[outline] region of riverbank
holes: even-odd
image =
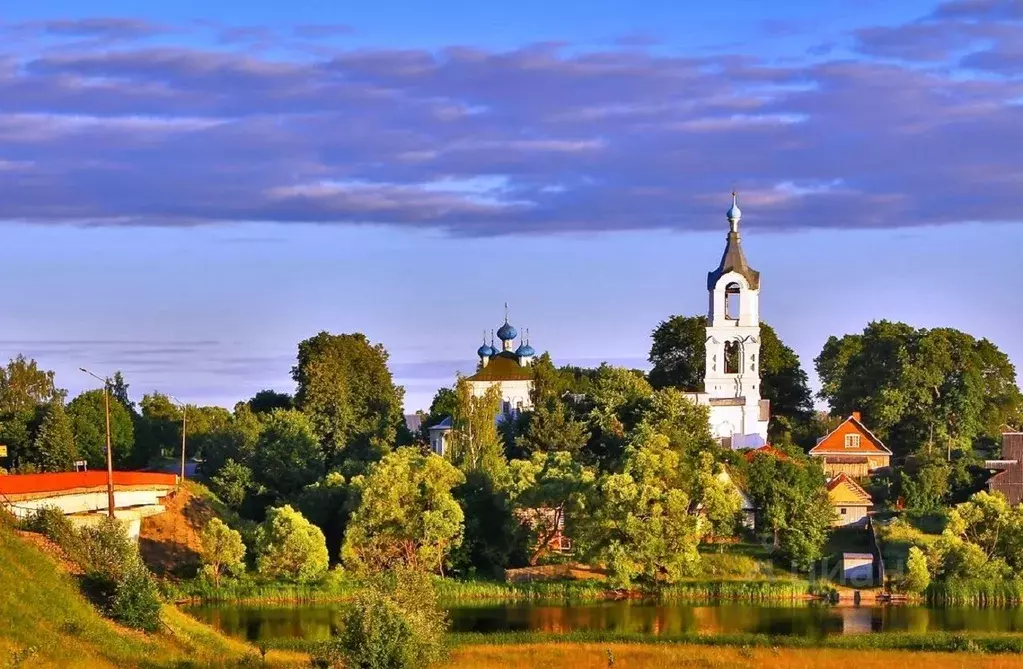
[[[619,666],[631,669],[675,669],[679,667],[699,667],[703,669],[729,669],[739,666],[754,666],[760,669],[787,669],[794,667],[810,669],[846,666],[858,669],[885,669],[910,663],[919,663],[931,669],[1004,669],[1020,666],[1020,658],[1010,655],[987,655],[897,651],[866,652],[859,650],[729,647],[705,647],[688,645],[660,646],[614,643],[561,643],[557,644],[526,644],[515,647],[514,652],[501,645],[463,646],[452,652],[446,667],[472,667],[476,669],[505,669],[549,666],[564,669],[605,669]]]
[[[459,580],[437,577],[435,581],[439,599],[447,603],[463,603],[470,602],[493,603],[520,601],[587,602],[629,599],[656,599],[667,601],[735,600],[748,601],[834,599],[837,590],[830,584],[791,579],[743,581],[739,580],[699,580],[685,581],[655,590],[610,588],[604,583],[590,580],[570,581],[541,581],[509,583],[493,580]],[[348,601],[363,586],[359,579],[343,572],[333,571],[321,581],[309,584],[261,581],[249,578],[226,580],[218,587],[203,579],[164,582],[165,596],[178,603],[233,603],[246,604],[331,603]]]

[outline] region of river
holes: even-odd
[[[576,604],[512,603],[448,607],[453,632],[544,631],[598,630],[663,635],[690,633],[751,633],[815,637],[887,631],[924,633],[934,631],[1023,632],[1023,608],[971,607],[932,608],[920,606],[832,606],[820,604],[690,603],[659,603],[636,601]],[[254,641],[272,638],[328,639],[337,628],[342,616],[344,604],[259,605],[191,605],[184,608],[187,613],[218,628],[229,635]]]

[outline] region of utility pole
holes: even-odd
[[[110,382],[109,378],[103,378],[91,372],[83,367],[79,367],[81,371],[103,382],[105,410],[106,436],[107,483],[108,507],[108,516],[113,519],[115,506],[113,482],[112,454],[110,412]]]
[[[187,424],[187,405],[183,403],[173,396],[167,396],[182,408],[182,425],[181,448],[180,474],[181,482],[184,482],[186,475],[186,446]]]

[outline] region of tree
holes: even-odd
[[[62,400],[52,399],[46,408],[34,444],[34,462],[43,472],[58,472],[72,469],[78,453],[70,420],[66,412]]]
[[[255,545],[257,570],[260,574],[277,578],[287,578],[305,582],[316,580],[327,572],[329,558],[323,533],[289,505],[268,509],[266,520],[257,528]]]
[[[642,373],[620,367],[602,364],[594,373],[587,395],[588,420],[590,431],[590,439],[585,449],[589,461],[596,463],[605,469],[612,469],[619,461],[627,444],[627,433],[633,430],[642,418],[654,391]]]
[[[453,551],[451,561],[453,570],[465,575],[500,576],[503,569],[512,566],[524,566],[527,561],[527,533],[521,522],[516,518],[504,480],[495,480],[488,472],[476,471],[466,473],[466,481],[454,489],[453,493],[463,511],[464,521],[464,538],[459,547]]]
[[[207,524],[200,535],[201,543],[200,552],[203,565],[203,571],[212,579],[215,586],[219,587],[221,578],[224,573],[234,574],[243,573],[245,568],[244,561],[245,547],[240,533],[230,528],[218,518],[214,517]]]
[[[231,508],[236,510],[240,509],[253,485],[253,474],[251,469],[245,465],[230,459],[210,480],[210,488],[221,500]]]
[[[265,389],[256,393],[247,403],[252,412],[258,415],[271,413],[275,410],[280,409],[293,409],[295,401],[293,396],[287,393],[278,392],[271,389]]]
[[[205,433],[196,440],[196,447],[202,457],[200,468],[203,474],[209,477],[213,476],[230,460],[246,465],[250,464],[254,456],[258,439],[264,428],[260,418],[254,414],[246,402],[238,402],[226,425],[220,429]]]
[[[587,507],[587,499],[595,480],[594,471],[576,461],[569,452],[537,452],[528,460],[513,460],[510,466],[511,487],[510,498],[515,513],[530,533],[530,547],[529,564],[534,565],[551,550],[552,541],[571,523],[577,520]]]
[[[352,482],[355,510],[350,519],[342,548],[342,558],[346,566],[357,571],[381,571],[396,565],[423,571],[441,571],[446,556],[462,542],[464,514],[452,494],[452,489],[464,481],[464,475],[444,459],[433,455],[423,455],[411,448],[402,448],[389,454],[371,467],[368,474],[355,477]]]
[[[819,397],[828,401],[833,414],[847,415],[858,410],[875,433],[891,447],[897,457],[919,449],[943,452],[949,460],[952,450],[969,448],[976,443],[990,445],[997,439],[1002,426],[1018,421],[1023,407],[1023,397],[1015,380],[1015,371],[1007,356],[989,342],[949,328],[917,329],[905,324],[881,321],[868,324],[862,333],[829,338],[815,362],[822,385]]]
[[[911,546],[909,550],[906,571],[901,584],[902,589],[906,592],[917,594],[925,592],[930,583],[930,576],[925,555],[923,551],[917,546]]]
[[[928,454],[922,451],[916,459],[915,471],[908,473],[904,470],[899,472],[900,478],[900,486],[906,505],[907,509],[921,513],[935,512],[941,510],[949,493],[950,465],[935,454]]]
[[[762,398],[770,400],[772,417],[770,435],[773,440],[804,431],[812,415],[812,398],[807,377],[795,352],[781,341],[772,327],[765,323],[761,323],[760,369]],[[673,316],[657,326],[653,333],[649,361],[653,365],[648,377],[653,388],[673,387],[689,391],[702,391],[706,364],[706,348],[705,344],[707,320],[705,316]]]
[[[28,465],[34,467],[38,464],[34,452],[34,435],[39,424],[39,410],[54,401],[63,402],[65,391],[55,388],[53,371],[40,370],[36,362],[19,355],[0,369],[0,442],[8,446],[8,458],[21,467]]]
[[[514,442],[521,455],[529,457],[536,452],[566,451],[577,454],[586,444],[589,438],[589,431],[583,422],[575,420],[566,404],[559,398],[545,401],[531,411],[523,414],[518,436]]]
[[[482,470],[494,473],[504,467],[504,461],[502,443],[495,421],[500,411],[501,401],[501,389],[499,385],[492,385],[479,397],[475,396],[471,383],[466,377],[460,377],[456,385],[456,402],[452,418],[452,429],[447,437],[448,445],[448,456],[453,464],[464,472]]]
[[[327,664],[358,669],[417,669],[433,665],[442,659],[444,651],[444,636],[448,625],[446,615],[438,604],[435,588],[427,576],[419,572],[399,569],[395,572],[372,579],[368,587],[357,595],[355,601],[346,611],[340,632],[328,645]]]
[[[336,471],[329,473],[322,479],[304,487],[294,498],[295,505],[309,520],[324,532],[329,555],[339,555],[344,535],[352,510],[352,506],[349,500],[351,491],[343,475]]]
[[[181,409],[165,394],[155,392],[144,396],[140,402],[141,416],[137,423],[135,461],[139,464],[145,464],[162,455],[180,453],[182,420]]]
[[[373,345],[361,333],[334,335],[322,332],[298,345],[298,363],[292,368],[292,375],[297,385],[296,406],[309,416],[314,430],[322,445],[327,464],[332,466],[343,461],[353,461],[354,466],[377,460],[394,443],[399,426],[404,420],[402,409],[404,390],[394,384],[387,366],[388,354],[382,345]]]
[[[257,442],[252,467],[255,480],[265,486],[276,499],[287,498],[318,479],[324,473],[324,460],[309,417],[300,411],[277,409],[266,418],[263,430]]]
[[[835,514],[826,490],[824,474],[818,462],[795,456],[780,458],[768,453],[757,453],[749,464],[747,475],[748,492],[757,509],[757,528],[772,533],[774,547],[779,550],[779,555],[800,570],[808,570],[820,558]]]
[[[68,406],[67,412],[71,421],[79,454],[86,459],[90,468],[106,469],[106,400],[102,388],[84,392],[72,400]],[[134,427],[131,413],[119,402],[110,401],[111,448],[115,467],[123,467],[131,462],[134,443]]]
[[[131,401],[128,393],[129,385],[125,380],[121,371],[117,371],[112,378],[110,386],[111,399],[119,402],[134,415],[136,411],[135,402]]]

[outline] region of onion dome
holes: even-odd
[[[737,194],[734,190],[732,193],[733,200],[731,206],[725,214],[730,222],[737,223],[741,217],[741,211],[737,204]]]
[[[484,344],[478,349],[477,353],[479,357],[492,357],[495,355],[495,351],[489,344]]]
[[[517,338],[518,334],[517,330],[511,325],[507,321],[497,330],[497,337],[503,341],[511,341]]]
[[[531,357],[535,356],[535,350],[527,343],[525,343],[520,345],[516,351],[516,355],[520,357]]]

